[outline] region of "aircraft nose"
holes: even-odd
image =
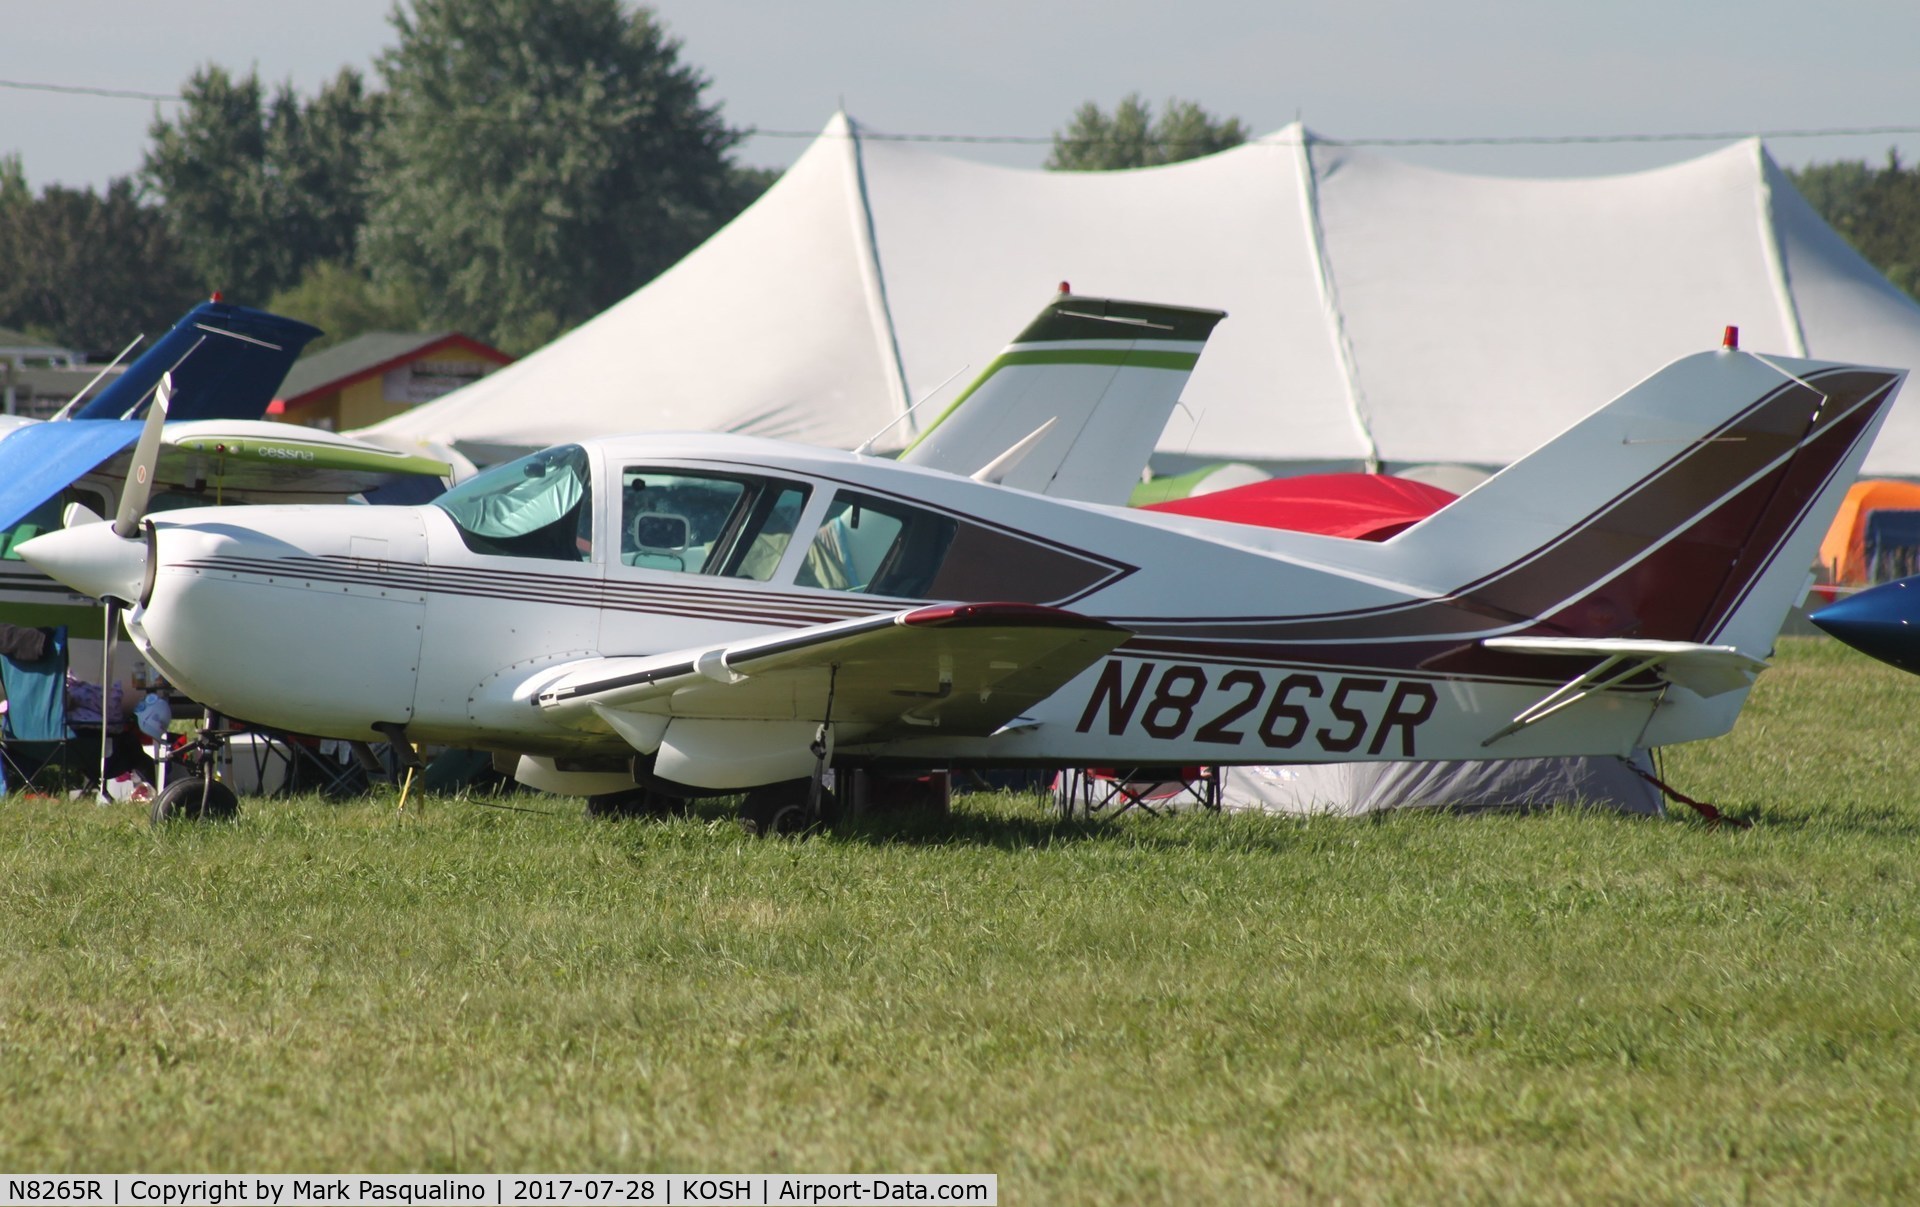
[[[1810,619],[1823,630],[1853,648],[1909,672],[1920,673],[1920,576],[1884,584],[1848,597],[1813,614]]]
[[[67,585],[96,598],[110,597],[131,604],[138,600],[144,586],[147,551],[144,540],[117,537],[111,523],[97,522],[51,532],[34,538],[18,546],[15,552],[32,567]]]

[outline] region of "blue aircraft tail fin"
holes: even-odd
[[[77,419],[113,419],[137,417],[163,373],[174,374],[170,419],[260,419],[295,359],[320,330],[300,321],[215,299],[196,306],[119,377],[73,415]]]

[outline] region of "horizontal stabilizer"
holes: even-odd
[[[949,734],[986,735],[1019,716],[1131,636],[1128,630],[1074,613],[1026,604],[988,603],[927,606],[712,647],[649,657],[603,657],[580,663],[541,690],[537,703],[562,724],[605,725],[607,710],[726,719],[834,721],[872,735],[937,727]]]
[[[1598,662],[1514,717],[1511,722],[1485,740],[1481,746],[1489,746],[1591,696],[1605,691],[1649,671],[1704,698],[1746,688],[1768,664],[1731,646],[1665,640],[1534,637],[1500,637],[1481,640],[1482,648],[1512,653],[1597,658]]]
[[[1520,653],[1583,655],[1637,664],[1635,672],[1651,669],[1662,677],[1701,696],[1710,697],[1749,686],[1768,664],[1764,659],[1745,654],[1733,646],[1646,639],[1593,639],[1538,637],[1489,638],[1480,643],[1486,648]]]

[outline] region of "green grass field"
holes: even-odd
[[[1674,785],[1757,823],[1747,831],[1583,812],[1312,821],[1202,816],[1059,825],[1038,798],[962,797],[950,822],[874,822],[795,842],[744,838],[721,810],[670,821],[586,822],[576,803],[519,797],[556,813],[514,813],[443,799],[397,816],[392,800],[252,802],[237,824],[152,831],[134,808],[7,800],[0,811],[0,1162],[6,1171],[833,1171],[998,1173],[1003,1202],[1905,1200],[1920,1196],[1920,795],[1915,786],[1920,683],[1824,642],[1790,641],[1731,738],[1669,753]]]

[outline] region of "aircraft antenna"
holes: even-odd
[[[50,417],[49,422],[67,419],[72,411],[88,393],[144,339],[144,333],[137,335],[77,393],[60,410]]]
[[[934,397],[970,366],[964,364],[899,415],[895,417],[860,444],[853,452],[857,455],[871,455],[872,444],[902,421],[909,417],[923,405]]]

